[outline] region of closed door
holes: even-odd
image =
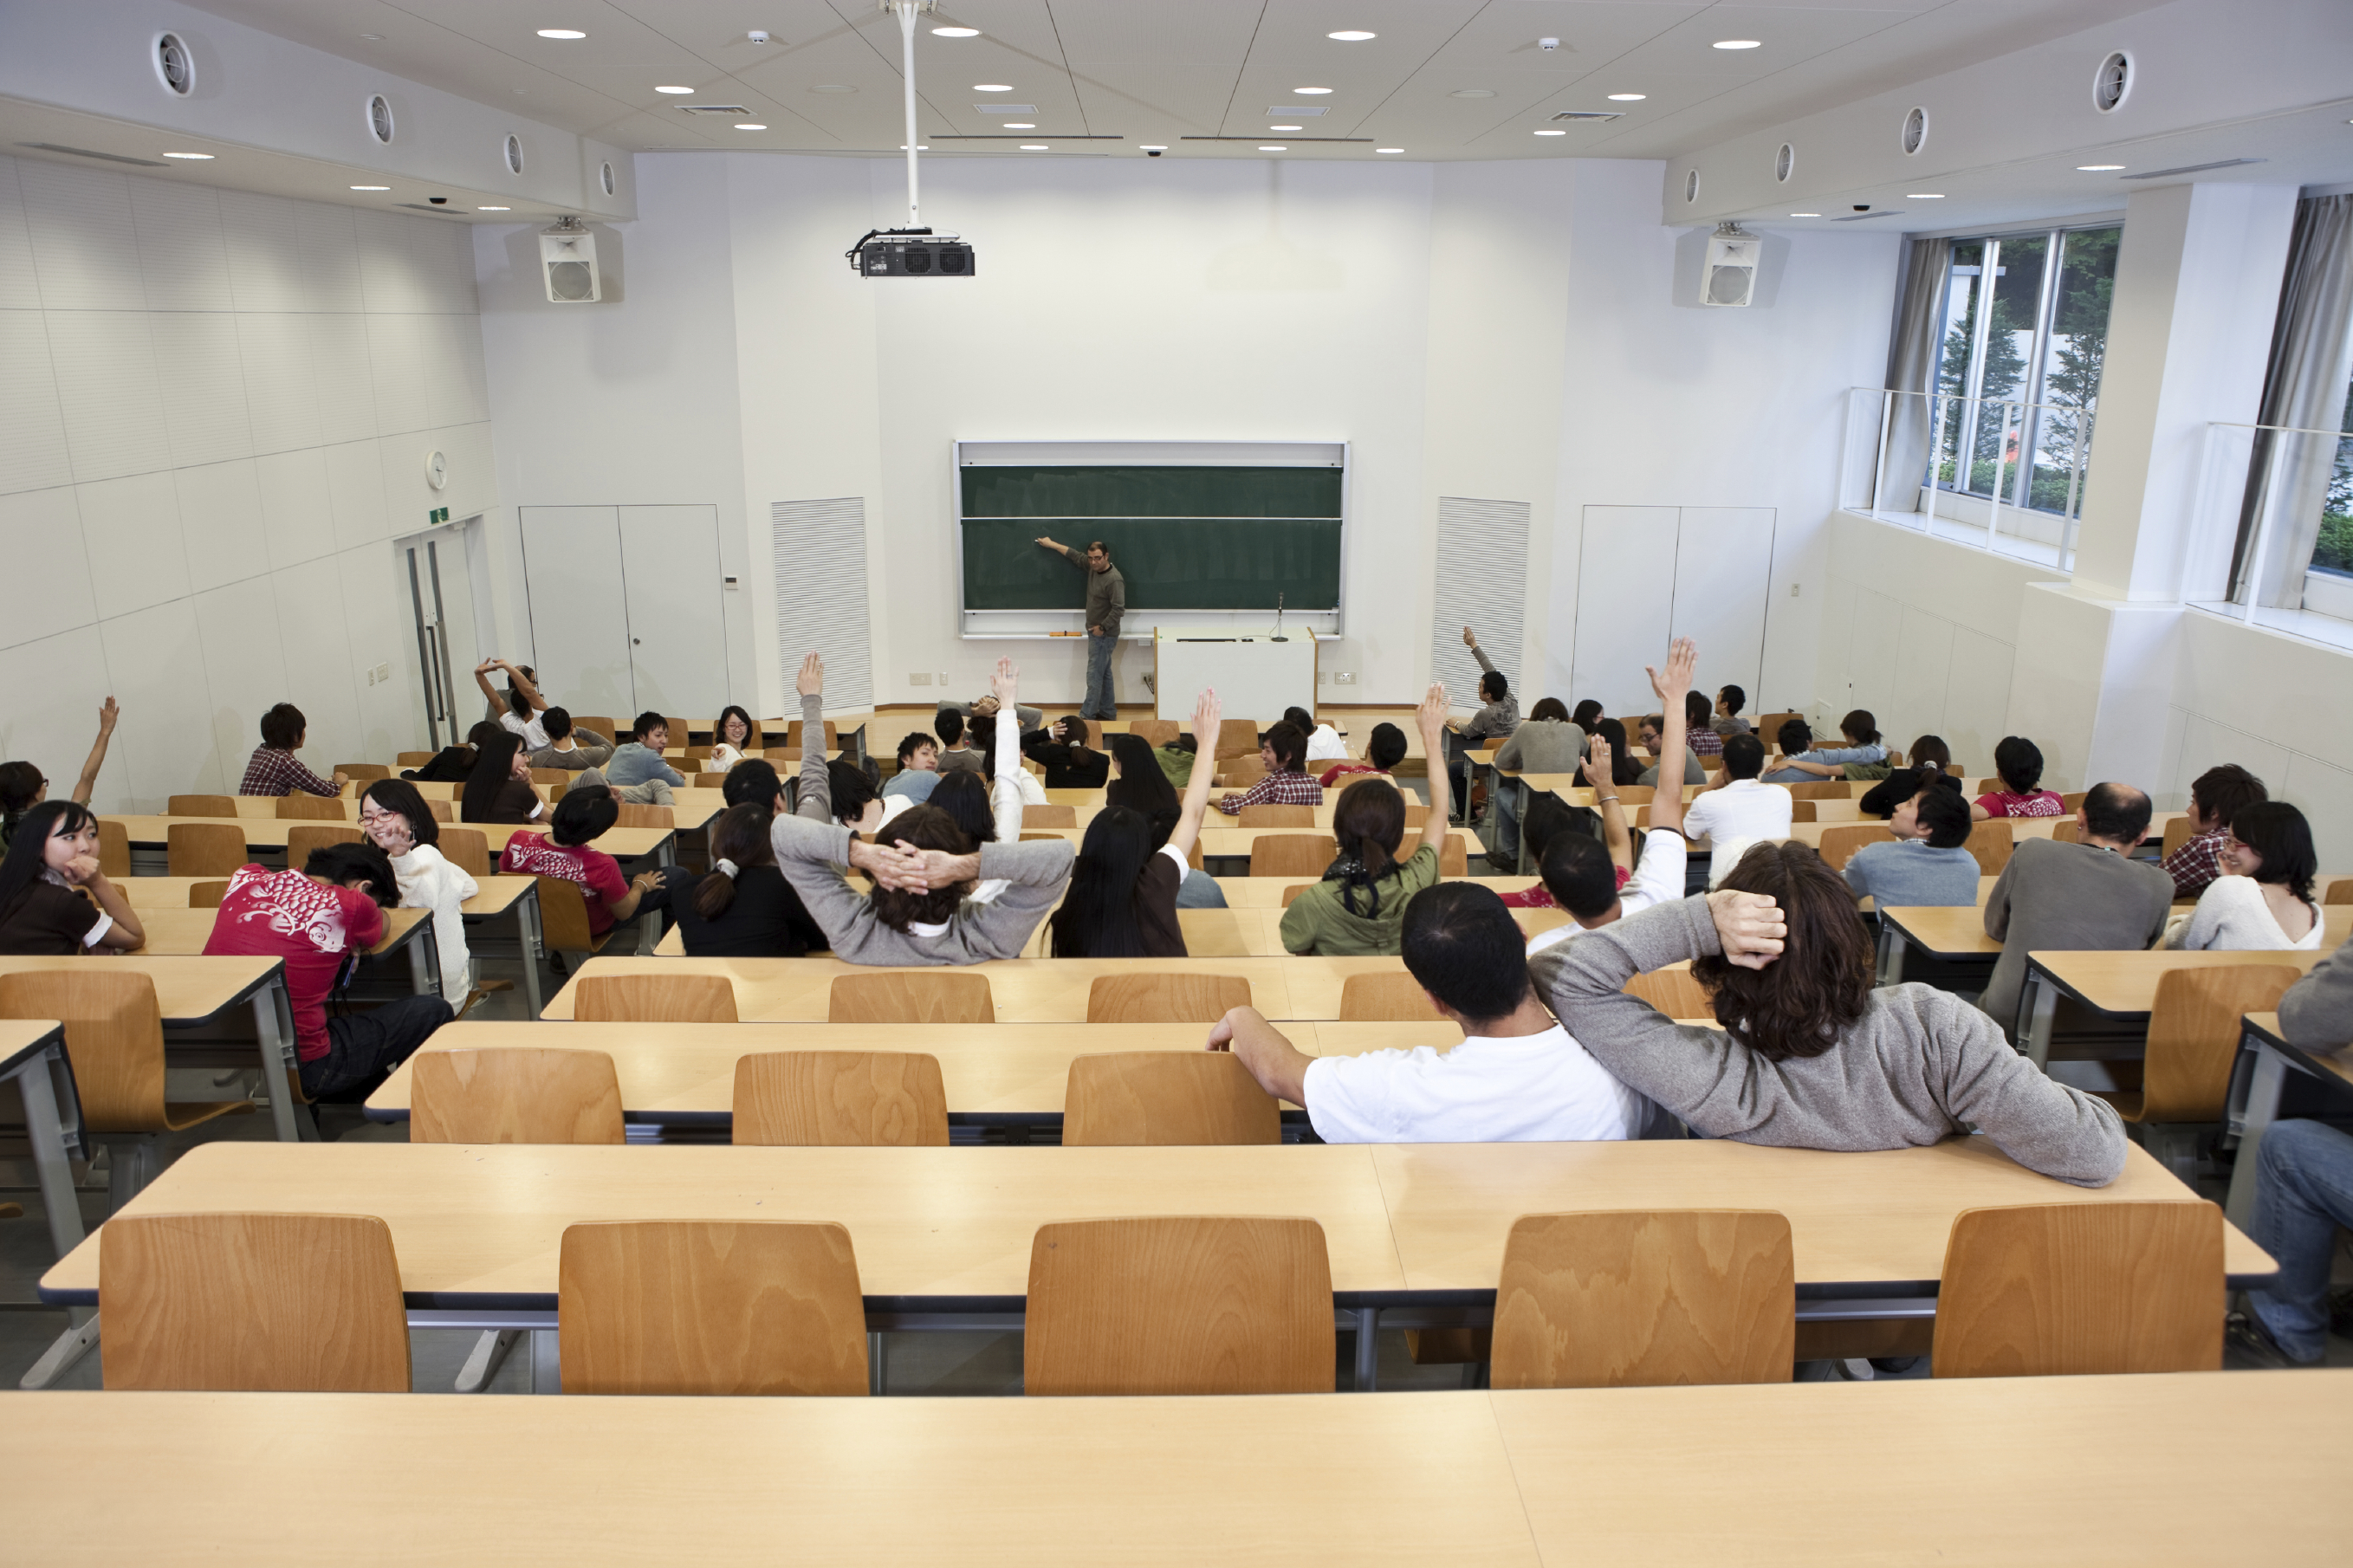
[[[1776,515],[1772,508],[1681,508],[1671,636],[1693,637],[1702,651],[1697,679],[1710,698],[1725,684],[1738,685],[1754,697],[1759,692]],[[1753,700],[1748,711],[1758,711],[1759,703]]]
[[[1590,697],[1610,716],[1648,713],[1655,705],[1643,666],[1662,664],[1673,610],[1680,508],[1671,507],[1586,506],[1583,512],[1570,705]]]
[[[632,716],[642,710],[636,700],[617,507],[565,506],[518,508],[523,548],[534,665],[540,688],[550,702],[576,712]]]
[[[397,544],[413,614],[431,748],[455,743],[473,723],[471,669],[478,658],[466,531],[477,519],[401,541]]]
[[[689,505],[625,505],[617,508],[621,561],[628,608],[630,660],[638,710],[691,716],[715,716],[729,701],[715,506]]]

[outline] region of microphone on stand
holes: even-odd
[[[1276,643],[1286,643],[1289,639],[1282,633],[1283,603],[1285,595],[1279,592],[1278,600],[1278,616],[1276,626],[1271,640]]]

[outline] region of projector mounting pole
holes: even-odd
[[[905,143],[908,193],[908,226],[911,231],[920,226],[917,147],[917,110],[913,53],[916,19],[919,13],[934,9],[937,0],[886,0],[898,17],[902,38],[902,75],[904,90]]]

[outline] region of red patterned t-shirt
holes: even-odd
[[[269,954],[284,960],[286,984],[296,1032],[298,1058],[305,1062],[324,1056],[329,1048],[323,1005],[348,955],[373,948],[385,935],[383,910],[364,892],[318,882],[297,870],[271,870],[250,863],[231,878],[204,951],[206,955]]]

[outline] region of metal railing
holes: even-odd
[[[2353,433],[2327,429],[2217,421],[2207,425],[2187,546],[2183,599],[2202,609],[2227,613],[2247,624],[2273,623],[2313,636],[2312,627],[2285,625],[2306,613],[2353,620],[2353,581],[2331,572],[2316,573],[2308,552],[2301,562],[2284,558],[2283,532],[2325,518],[2330,471],[2342,471],[2353,451]],[[2242,543],[2241,533],[2249,507],[2255,510],[2253,533]],[[2311,602],[2326,586],[2327,603]],[[2323,640],[2342,644],[2344,639],[2323,632]]]
[[[1901,525],[1933,532],[1937,517],[1975,531],[1969,513],[1979,504],[1985,509],[1982,547],[2000,553],[2035,559],[2047,551],[2051,563],[2064,571],[2071,565],[2094,420],[2094,410],[2066,405],[1859,387],[1850,391],[1847,461],[1841,478],[1841,503]],[[1866,449],[1856,452],[1856,435],[1876,426]],[[2045,460],[2063,455],[2063,465]]]

